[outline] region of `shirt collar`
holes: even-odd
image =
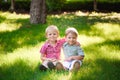
[[[63,44],[64,46],[68,45],[68,42],[66,42]]]
[[[48,40],[46,43],[47,48],[49,46],[51,46],[51,44],[49,44]],[[61,42],[57,40],[56,43],[57,44],[59,44]]]

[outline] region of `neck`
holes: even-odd
[[[54,46],[55,45],[57,41],[48,41],[50,45]]]

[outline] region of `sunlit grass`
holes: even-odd
[[[0,23],[0,32],[11,31],[19,29],[22,25],[21,23],[16,23],[16,20],[21,19],[25,19],[29,18],[29,15],[23,14],[25,15],[21,14],[12,13],[14,14],[12,14],[8,12],[3,12],[5,13],[1,12],[0,11],[0,16],[4,18],[4,21]]]
[[[91,44],[101,43],[105,41],[105,39],[101,37],[95,36],[89,36],[83,35],[79,35],[78,40],[81,44],[81,45],[85,47],[86,46],[93,45]]]
[[[91,35],[93,31],[94,33],[95,29],[97,34],[98,33],[100,32],[100,35],[105,38],[108,39],[114,40],[115,39],[120,39],[119,35],[120,29],[120,25],[118,24],[104,23],[96,23],[96,24],[92,26],[92,30]]]
[[[12,65],[17,61],[21,60],[27,63],[25,64],[28,65],[32,68],[36,68],[36,66],[37,66],[39,62],[42,62],[40,60],[39,47],[37,46],[33,47],[25,47],[18,49],[11,53],[4,54],[0,54],[1,59],[0,60],[1,64],[0,62],[0,66],[4,65],[8,65],[8,66]]]
[[[23,19],[31,17],[27,14],[18,14],[14,12],[13,14],[12,14],[8,12],[3,12],[5,13],[1,12],[0,11],[0,15],[6,17],[8,19],[22,19],[23,17]]]
[[[108,59],[113,59],[120,60],[120,51],[117,49],[119,49],[116,45],[116,47],[113,45],[107,46],[109,45],[105,45],[100,48],[102,55],[101,57]]]
[[[6,76],[8,80],[118,80],[120,79],[119,74],[120,60],[120,38],[119,34],[120,30],[120,25],[118,21],[120,20],[119,16],[119,13],[98,13],[94,12],[90,13],[89,12],[85,13],[86,12],[77,11],[79,12],[74,12],[70,13],[64,12],[63,14],[55,15],[48,15],[47,18],[47,23],[42,25],[41,24],[37,25],[35,25],[29,24],[29,15],[19,14],[14,13],[12,14],[8,12],[0,12],[0,64],[0,77],[1,75],[0,80],[6,80]],[[61,39],[64,35],[64,32],[67,27],[74,27],[78,30],[79,34],[78,39],[85,53],[85,56],[83,64],[79,72],[74,74],[75,73],[65,72],[58,72],[54,71],[40,72],[39,69],[39,64],[41,64],[40,55],[39,51],[41,46],[42,46],[45,41],[45,35],[43,34],[46,27],[52,24],[57,25],[60,30],[60,35]],[[26,27],[26,26],[30,26],[31,27]],[[6,32],[6,31],[10,31],[11,32]],[[63,58],[63,53],[62,56]]]
[[[12,31],[20,28],[22,24],[11,24],[7,23],[9,24],[5,23],[1,23],[0,26],[0,31],[3,32],[8,31]]]

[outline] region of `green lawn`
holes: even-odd
[[[29,17],[31,17],[27,14],[18,14],[14,13],[12,14],[8,12],[0,12],[0,80],[120,80],[120,28],[120,13],[97,13],[93,12],[91,13],[87,12],[85,13],[78,11],[77,12],[69,13],[65,13],[57,15],[48,15],[47,18],[47,23],[45,24],[30,24],[29,21]],[[50,71],[44,72],[40,72],[38,68],[41,63],[40,59],[40,55],[39,51],[41,46],[45,41],[46,39],[44,33],[45,28],[49,25],[51,25],[52,24],[57,25],[60,31],[60,37],[64,37],[64,32],[67,27],[74,27],[78,30],[79,34],[78,40],[81,44],[83,49],[84,49],[85,55],[84,61],[82,66],[78,73],[73,73],[62,71],[64,72]]]

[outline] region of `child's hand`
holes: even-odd
[[[51,59],[52,63],[53,62],[57,61],[57,59]]]
[[[48,58],[45,60],[51,61],[53,59]]]
[[[46,60],[54,62],[55,61],[57,61],[57,59],[52,58],[54,59],[48,58]]]
[[[64,60],[66,61],[70,61],[74,59],[71,57],[68,58]]]
[[[80,46],[80,43],[77,41],[75,45],[78,46]]]

